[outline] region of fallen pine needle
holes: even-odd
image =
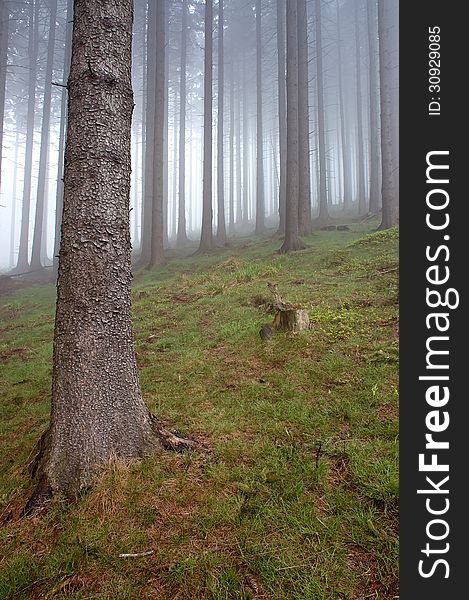
[[[123,553],[119,554],[119,557],[123,558],[134,557],[138,557],[147,556],[153,554],[154,551],[153,550],[149,550],[149,551],[138,553]]]

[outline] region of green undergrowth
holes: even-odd
[[[135,465],[108,465],[93,490],[72,503],[56,497],[44,517],[19,521],[17,511],[32,489],[27,470],[37,439],[48,424],[55,289],[51,286],[30,286],[0,299],[0,517],[0,598],[19,600],[40,598],[101,599],[188,599],[355,600],[368,598],[387,600],[398,598],[398,231],[372,232],[372,224],[351,226],[351,231],[320,231],[306,238],[307,249],[287,256],[277,254],[278,241],[241,239],[217,255],[174,258],[158,270],[136,272],[133,289],[133,311],[137,358],[144,397],[153,413],[183,435],[200,440],[210,451],[183,455],[160,452]],[[268,282],[276,283],[284,299],[308,309],[312,329],[298,334],[278,333],[265,345],[258,336],[261,325],[272,320]],[[142,557],[119,557],[121,553],[152,552]]]

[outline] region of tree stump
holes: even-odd
[[[268,286],[274,297],[274,302],[271,308],[276,312],[271,327],[272,333],[276,331],[286,331],[297,332],[311,328],[308,313],[308,311],[290,303],[285,302],[279,292],[277,284],[273,284],[269,283]],[[264,337],[261,329],[261,338],[265,341]]]

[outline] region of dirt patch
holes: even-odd
[[[399,416],[398,412],[398,408],[391,404],[387,403],[382,405],[377,409],[376,414],[377,418],[382,422],[395,421]]]
[[[355,600],[389,600],[398,597],[398,586],[396,582],[387,585],[379,581],[377,563],[375,558],[363,548],[359,546],[354,546],[349,549],[346,559],[348,568],[356,574],[359,579],[354,589],[352,598]]]

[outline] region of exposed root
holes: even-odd
[[[31,518],[39,515],[44,509],[47,501],[51,499],[53,492],[51,487],[46,477],[44,475],[39,481],[33,493],[20,513],[20,518]]]
[[[152,416],[152,425],[153,431],[159,442],[165,450],[181,453],[183,452],[190,451],[200,450],[201,446],[199,443],[189,439],[180,437],[175,433],[165,428],[157,421],[156,417]]]

